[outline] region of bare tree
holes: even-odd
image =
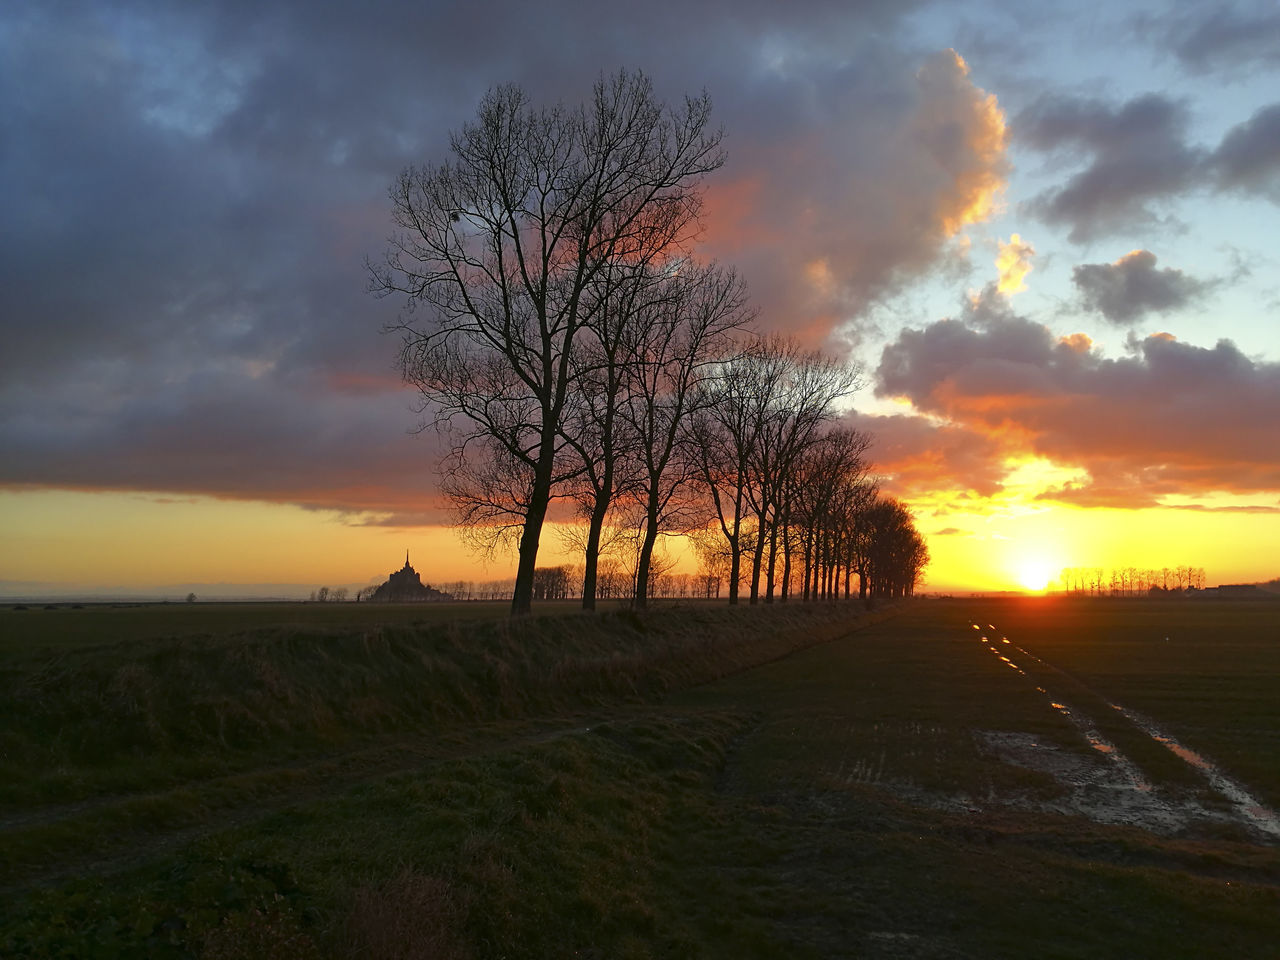
[[[757,341],[718,365],[715,375],[702,382],[702,396],[689,420],[691,444],[700,479],[708,494],[715,520],[727,544],[727,565],[728,601],[732,606],[738,602],[745,529],[749,508],[749,494],[753,480],[751,467],[762,432],[767,406],[765,343]],[[703,556],[711,556],[710,550],[703,550]]]
[[[748,516],[754,515],[754,539],[751,543],[751,601],[758,601],[762,570],[766,578],[766,591],[771,599],[779,543],[786,544],[789,509],[789,480],[798,457],[818,435],[821,424],[832,416],[834,401],[850,392],[857,383],[857,371],[820,353],[803,351],[791,340],[775,337],[758,341],[722,364],[705,388],[708,395],[691,424],[692,446],[697,453],[700,478],[708,493],[716,520],[730,547],[729,603],[737,603],[740,564],[748,546],[742,537]]]
[[[626,401],[622,410],[636,441],[636,473],[635,498],[642,511],[641,535],[634,602],[637,607],[646,606],[653,553],[658,535],[671,527],[684,506],[683,497],[696,473],[696,460],[680,447],[689,438],[685,422],[705,395],[701,387],[728,347],[731,337],[751,320],[743,286],[734,272],[715,265],[699,266],[687,263],[666,277],[661,285],[666,295],[656,299],[631,328],[634,341]]]
[[[879,498],[866,509],[864,520],[870,532],[869,571],[871,596],[892,598],[911,596],[929,560],[929,553],[922,537],[915,528],[910,512],[901,502],[891,498]]]
[[[757,482],[747,489],[759,522],[752,567],[751,602],[759,600],[762,566],[765,574],[765,601],[773,602],[775,569],[780,534],[785,542],[789,486],[799,458],[818,436],[820,426],[834,415],[834,402],[852,392],[858,384],[857,369],[817,351],[802,351],[793,340],[774,337],[766,344],[770,371],[764,381],[772,391],[765,402],[759,440],[754,447],[754,471]]]
[[[570,570],[566,565],[551,567],[540,567],[535,570],[534,585],[534,598],[540,600],[556,600],[568,598],[569,592],[569,578]]]
[[[476,121],[451,138],[452,160],[436,167],[406,169],[390,189],[396,233],[381,264],[369,264],[374,292],[405,297],[405,309],[394,328],[402,333],[401,365],[406,380],[419,389],[429,422],[460,437],[453,449],[465,460],[471,440],[484,438],[490,458],[503,454],[526,469],[527,487],[509,513],[520,520],[519,562],[512,600],[513,615],[529,612],[540,535],[561,469],[564,415],[574,381],[573,354],[590,309],[587,289],[607,265],[645,257],[689,238],[700,208],[700,178],[723,163],[719,132],[708,129],[710,105],[706,97],[686,99],[682,109],[668,109],[655,99],[650,81],[642,75],[622,73],[596,83],[590,100],[577,108],[534,109],[521,88],[503,85],[482,100]]]
[[[597,574],[606,520],[615,498],[629,489],[634,479],[626,468],[633,465],[634,434],[622,412],[637,340],[630,328],[651,308],[653,298],[661,295],[660,278],[646,262],[609,264],[587,290],[592,299],[585,341],[575,356],[576,389],[571,396],[563,433],[567,445],[575,451],[582,469],[569,493],[579,504],[588,522],[582,545],[584,557],[582,591],[583,609],[596,608]]]
[[[860,574],[860,590],[865,586],[863,571],[857,567],[859,523],[862,507],[877,494],[875,486],[868,478],[869,465],[864,457],[871,444],[871,436],[851,429],[834,429],[823,434],[796,459],[788,479],[793,518],[797,531],[803,569],[803,599],[818,598],[821,586],[835,577],[835,568],[844,567],[847,577],[852,571]],[[830,567],[833,578],[823,576]]]

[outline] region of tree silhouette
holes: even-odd
[[[475,444],[505,474],[521,473],[522,490],[508,508],[519,521],[519,560],[511,607],[514,615],[529,612],[540,535],[557,482],[577,471],[563,466],[565,414],[576,380],[575,351],[593,308],[589,288],[612,263],[655,260],[662,251],[676,251],[691,235],[701,206],[700,179],[723,163],[719,132],[708,129],[710,105],[706,97],[686,99],[682,108],[669,109],[657,101],[646,76],[624,73],[596,82],[590,100],[576,108],[534,108],[521,88],[503,85],[482,100],[476,121],[451,138],[452,160],[438,166],[406,169],[390,189],[397,232],[381,264],[369,264],[374,292],[405,297],[405,309],[394,329],[402,333],[401,367],[406,380],[420,390],[428,423],[453,433],[454,476],[466,480],[464,464]],[[463,523],[483,522],[471,509],[470,486],[461,482]]]
[[[734,272],[714,265],[703,267],[685,264],[661,283],[665,294],[639,315],[631,331],[634,341],[625,402],[621,409],[635,442],[635,498],[641,513],[640,538],[636,575],[635,605],[642,608],[648,603],[650,570],[657,537],[675,522],[685,505],[682,499],[695,475],[695,459],[681,445],[688,440],[686,421],[706,395],[700,388],[727,347],[731,336],[750,320],[743,286]]]

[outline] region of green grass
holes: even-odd
[[[70,852],[104,855],[139,835],[188,830],[283,796],[323,790],[328,783],[366,779],[421,758],[452,757],[458,750],[529,732],[530,722],[654,700],[672,689],[710,680],[837,634],[859,611],[846,607],[776,609],[770,612],[691,605],[652,611],[643,618],[629,611],[509,620],[365,626],[360,629],[268,628],[222,636],[173,637],[80,646],[31,665],[0,668],[0,694],[7,706],[0,732],[0,823],[13,826],[0,853],[0,883],[22,876]]]
[[[989,621],[1087,686],[1164,670],[1163,698],[1137,702],[1168,726],[1202,714],[1195,701],[1206,683],[1192,642],[1173,660],[1147,654],[1145,617],[1189,616],[1181,607],[1048,610],[999,600],[912,604],[890,619],[842,632],[793,610],[680,611],[533,622],[512,632],[473,625],[447,643],[425,628],[383,628],[388,650],[416,651],[417,661],[313,635],[301,652],[272,632],[214,638],[208,667],[247,643],[299,684],[343,690],[324,670],[385,677],[379,698],[399,704],[390,675],[448,652],[464,677],[508,707],[457,695],[450,715],[416,722],[406,711],[387,728],[356,737],[358,749],[324,758],[314,744],[293,772],[261,766],[226,779],[175,781],[163,810],[111,819],[92,812],[0,832],[0,851],[12,855],[27,837],[26,882],[10,886],[0,912],[0,956],[583,958],[629,957],[1272,958],[1280,938],[1280,849],[1232,832],[1194,829],[1167,836],[1043,811],[1063,790],[1051,777],[1005,763],[983,746],[983,730],[1019,731],[1081,758],[1093,753],[1029,678],[1006,668],[970,635],[968,620]],[[141,842],[128,855],[108,841],[92,856],[45,834],[68,821]],[[1274,722],[1280,703],[1246,683],[1232,694],[1256,726]],[[1266,615],[1223,605],[1217,611],[1239,630],[1272,637]],[[75,669],[119,669],[129,659],[124,648],[90,648]],[[137,651],[171,666],[196,654],[167,640]],[[1089,623],[1111,642],[1136,644],[1129,653],[1097,651],[1082,641]],[[144,803],[152,795],[102,793],[113,804]],[[586,668],[590,655],[611,664],[607,682]],[[265,742],[238,748],[243,756],[265,756]],[[1243,649],[1232,662],[1242,678],[1251,654]],[[406,684],[440,682],[413,668]],[[147,827],[146,817],[172,818],[168,828]],[[197,735],[185,749],[214,750]],[[1259,638],[1255,664],[1270,663]]]

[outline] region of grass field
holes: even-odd
[[[500,623],[274,625],[182,632],[166,623],[150,640],[29,638],[3,665],[5,793],[0,811],[0,859],[3,867],[2,956],[343,957],[939,957],[1277,957],[1280,940],[1280,846],[1267,818],[1279,803],[1280,604],[975,600],[913,602],[887,619],[852,619],[852,611],[670,609],[649,615],[545,618],[513,627]],[[1181,758],[1131,716],[1212,766],[1220,781]],[[1224,782],[1248,793],[1252,813],[1224,791]],[[254,720],[228,728],[239,707]]]
[[[0,662],[43,659],[52,653],[71,651],[84,647],[169,637],[220,636],[233,632],[271,627],[326,628],[500,618],[508,612],[509,604],[497,602],[408,604],[309,603],[278,602],[274,603],[191,603],[6,604],[0,607]],[[565,604],[542,604],[542,611],[563,611]]]

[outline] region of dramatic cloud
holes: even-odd
[[[338,507],[372,523],[437,520],[434,434],[412,437],[414,396],[398,382],[395,341],[379,334],[399,305],[367,296],[363,258],[380,256],[390,226],[386,187],[405,165],[445,159],[450,131],[472,118],[481,95],[498,82],[522,83],[537,102],[579,101],[602,71],[645,69],[666,100],[707,90],[725,134],[729,163],[708,180],[703,253],[739,267],[765,326],[817,341],[869,336],[863,318],[946,267],[964,265],[966,228],[997,213],[1011,174],[1005,114],[992,92],[1009,63],[1033,64],[1049,42],[1040,12],[982,10],[963,33],[921,29],[923,2],[714,0],[587,8],[577,0],[456,4],[402,0],[318,6],[311,2],[166,4],[148,0],[21,1],[0,7],[0,329],[0,485],[163,491]],[[961,318],[906,332],[884,352],[881,387],[936,415],[867,418],[882,469],[896,493],[951,487],[983,497],[1001,489],[1004,457],[1036,447],[1095,471],[1094,492],[1110,477],[1126,489],[1136,474],[1169,487],[1217,484],[1222,452],[1207,453],[1199,481],[1188,471],[1203,434],[1224,445],[1266,409],[1273,368],[1244,359],[1237,376],[1162,396],[1154,390],[1171,350],[1192,366],[1209,364],[1192,346],[1144,343],[1134,357],[1106,361],[1083,339],[1060,343],[993,293],[977,297]],[[1188,105],[1157,94],[1117,103],[1052,96],[1011,81],[998,88],[1032,103],[1011,126],[1023,145],[1065,165],[1065,178],[1033,199],[1031,210],[1080,241],[1158,221],[1172,200],[1197,187],[1275,196],[1277,107],[1264,109],[1203,150],[1188,142]],[[1151,263],[1086,264],[1080,292],[1110,320],[1187,302],[1197,281],[1156,267]],[[1267,60],[1271,13],[1186,16],[1168,42],[1188,62],[1216,65],[1233,56]],[[1144,465],[1107,445],[1091,446],[1071,428],[1070,398],[1085,398],[1075,421],[1098,424],[1099,443],[1126,422],[1145,438],[1161,403],[1170,403],[1168,453]],[[1016,234],[1000,246],[1000,289],[1021,289],[1035,251]],[[981,86],[950,41],[968,36],[983,60]],[[1029,43],[1002,59],[987,19]],[[1241,454],[1238,488],[1261,481],[1261,454]],[[1123,378],[1149,391],[1130,398],[1111,382]],[[1113,417],[1100,398],[1120,396],[1125,413]],[[1232,395],[1246,406],[1233,418],[1219,400]]]
[[[1135,506],[1174,494],[1196,495],[1211,491],[1250,493],[1280,488],[1280,465],[1275,456],[1275,424],[1280,421],[1280,364],[1250,359],[1227,339],[1209,349],[1179,342],[1165,333],[1138,342],[1132,356],[1106,359],[1083,334],[1058,339],[1047,328],[992,303],[1000,297],[990,287],[962,318],[941,320],[922,329],[908,329],[884,349],[877,373],[878,395],[908,398],[918,410],[981,433],[1004,446],[1089,472],[1091,483],[1058,490],[1058,497]]]
[[[894,38],[912,3],[808,1],[781,8],[763,2],[684,4],[669,0],[587,16],[575,1],[447,5],[399,1],[318,9],[311,3],[173,5],[123,0],[113,3],[20,4],[0,12],[0,162],[0,305],[5,347],[0,352],[0,484],[162,490],[293,502],[401,515],[433,507],[435,441],[405,436],[417,421],[394,368],[395,342],[378,334],[398,305],[368,297],[362,260],[380,255],[390,226],[386,187],[405,164],[445,159],[449,133],[471,118],[483,91],[500,82],[521,82],[536,101],[580,101],[603,72],[644,68],[668,100],[707,89],[725,131],[730,163],[708,182],[705,252],[740,267],[767,327],[788,329],[816,343],[949,255],[948,239],[989,214],[1008,173],[1003,115],[954,51],[923,52]]]
[[[1280,103],[1260,108],[1247,120],[1229,129],[1215,150],[1207,150],[1187,142],[1188,110],[1184,103],[1150,93],[1117,106],[1097,100],[1054,96],[1043,98],[1018,115],[1013,127],[1017,139],[1026,146],[1065,158],[1085,157],[1085,166],[1066,180],[1065,184],[1042,192],[1027,203],[1026,210],[1046,223],[1070,227],[1068,238],[1080,244],[1113,234],[1127,233],[1164,222],[1161,213],[1177,199],[1198,189],[1255,193],[1280,203]]]
[[[96,410],[97,384],[73,392],[52,408],[28,408],[0,423],[0,443],[9,453],[4,462],[4,481],[17,486],[60,486],[77,489],[168,490],[219,497],[289,502],[312,508],[385,515],[429,511],[438,520],[443,516],[435,489],[434,432],[415,439],[408,433],[415,420],[406,390],[344,392],[333,383],[294,383],[286,391],[267,379],[221,371],[161,390],[131,392],[103,411]],[[3,392],[0,401],[10,406],[14,398]]]
[[[844,425],[869,434],[875,439],[870,451],[874,472],[881,477],[885,490],[895,496],[909,498],[944,490],[966,490],[979,498],[1000,492],[1005,472],[1002,445],[997,439],[959,424],[936,423],[926,418],[910,415],[879,416],[851,413],[844,418]]]
[[[1188,116],[1185,104],[1151,93],[1116,107],[1099,100],[1048,97],[1040,100],[1018,116],[1013,126],[1016,137],[1028,146],[1048,152],[1075,151],[1088,156],[1088,166],[1068,179],[1064,186],[1046,191],[1029,202],[1029,210],[1046,222],[1070,227],[1069,239],[1082,243],[1103,235],[1156,223],[1161,204],[1193,185],[1203,154],[1185,143]]]
[[[708,251],[743,268],[766,326],[787,328],[815,341],[863,311],[869,303],[936,264],[946,252],[945,243],[966,225],[989,217],[1008,172],[1004,119],[994,97],[973,85],[964,61],[950,50],[913,64],[879,47],[865,47],[856,59],[834,65],[797,53],[748,92],[750,102],[767,107],[768,120],[742,118],[740,127],[729,121],[731,158],[724,176],[711,183],[708,218]]]
[[[1111,263],[1084,264],[1073,268],[1072,280],[1080,292],[1084,308],[1102,313],[1107,320],[1120,325],[1130,324],[1149,312],[1165,312],[1179,309],[1195,301],[1213,286],[1213,282],[1197,280],[1174,268],[1156,269],[1156,255],[1146,250],[1134,250]]]

